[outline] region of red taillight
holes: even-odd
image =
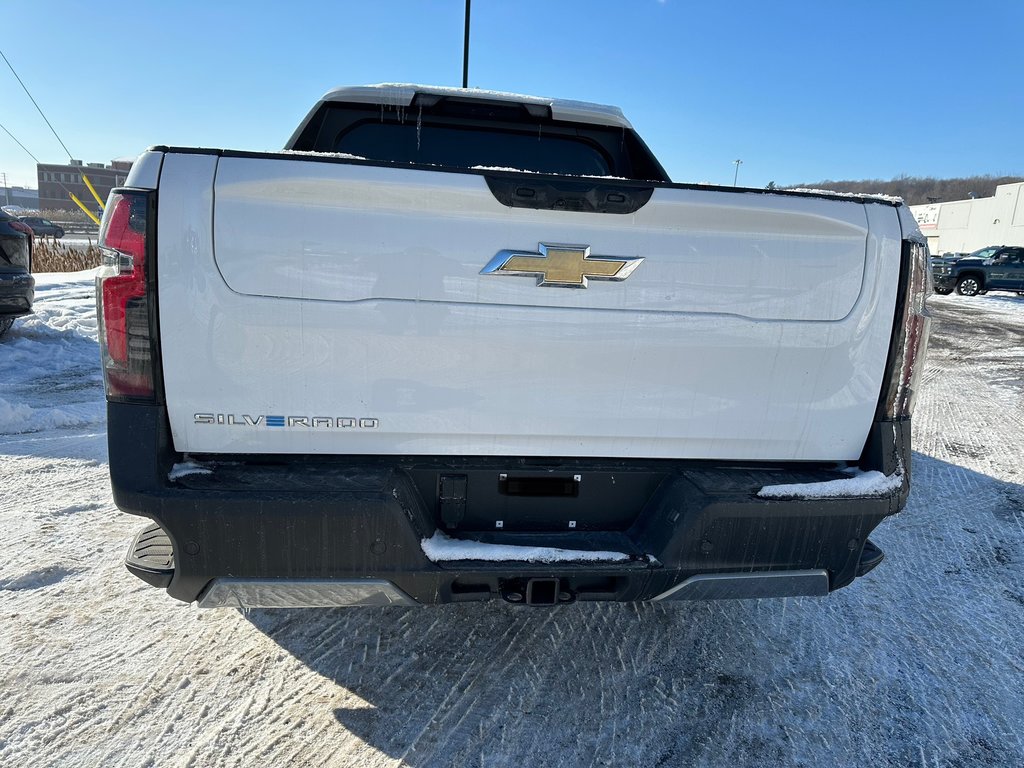
[[[20,221],[13,220],[8,222],[10,227],[15,230],[27,234],[31,238],[34,234],[33,230],[27,225]]]
[[[97,279],[98,287],[101,353],[108,397],[152,398],[154,391],[146,268],[147,234],[147,198],[144,193],[116,192],[111,194],[100,230],[99,244],[103,253],[103,265]]]
[[[909,248],[908,259],[907,292],[902,313],[895,318],[898,324],[896,343],[893,350],[896,354],[891,363],[889,387],[885,403],[885,416],[889,419],[905,419],[912,415],[915,403],[919,380],[924,368],[924,356],[927,345],[930,322],[925,302],[932,291],[928,249],[924,242],[906,241],[903,248]]]

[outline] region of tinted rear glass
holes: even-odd
[[[554,120],[546,109],[517,104],[446,97],[434,102],[415,103],[411,106],[323,103],[288,148],[301,151],[350,153],[376,162],[419,164],[455,168],[498,168],[574,176],[612,176],[626,179],[668,181],[668,176],[633,130],[628,128]]]
[[[472,168],[478,166],[505,168],[558,174],[603,176],[612,175],[609,160],[598,147],[583,139],[560,136],[545,136],[539,131],[533,134],[505,131],[492,131],[413,123],[395,124],[365,122],[349,129],[337,137],[333,151],[354,154],[368,159]]]

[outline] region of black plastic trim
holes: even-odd
[[[875,414],[876,421],[887,419],[887,404],[892,386],[893,377],[897,375],[902,360],[907,324],[907,310],[909,298],[909,283],[912,266],[911,262],[913,242],[903,239],[901,247],[899,272],[890,343],[886,363]]]
[[[152,371],[154,386],[154,403],[160,406],[166,402],[162,364],[162,352],[160,328],[158,277],[158,192],[154,190],[135,190],[146,192],[148,204],[147,209],[147,253],[146,257],[147,271],[147,306],[149,318]]]
[[[385,579],[423,604],[495,598],[531,578],[556,579],[571,598],[586,600],[647,600],[698,574],[731,572],[827,570],[833,591],[854,580],[870,532],[905,503],[909,472],[898,492],[876,497],[814,499],[758,497],[762,485],[827,480],[843,476],[838,467],[816,464],[558,458],[349,456],[207,457],[213,472],[170,481],[168,474],[181,455],[173,451],[165,409],[160,406],[112,402],[108,404],[109,458],[114,501],[121,510],[153,519],[166,532],[175,553],[175,569],[167,592],[180,600],[193,601],[213,579],[227,576],[256,579]],[[463,532],[448,534],[493,543],[623,552],[629,560],[603,563],[430,562],[420,544],[435,534],[442,520],[430,487],[428,496],[413,478],[417,471],[518,469],[542,465],[554,472],[578,470],[584,478],[628,472],[664,473],[662,478],[621,527],[611,529]],[[876,426],[879,446],[893,446],[892,462],[909,468],[909,421]],[[581,519],[589,515],[583,495],[552,500],[576,504]],[[465,505],[491,504],[491,496],[478,501],[470,491]]]
[[[538,181],[523,178],[523,174],[502,175],[486,175],[488,187],[499,202],[509,207],[596,213],[631,214],[643,207],[653,195],[654,187],[644,186],[629,188],[619,185],[610,185],[601,180],[556,180],[546,177]]]
[[[871,541],[867,539],[860,556],[856,576],[859,577],[864,576],[878,566],[884,560],[884,552],[876,545]]]

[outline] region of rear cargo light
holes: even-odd
[[[926,349],[930,323],[925,302],[932,290],[928,249],[924,243],[908,240],[902,243],[907,266],[907,291],[902,309],[895,318],[898,325],[890,360],[888,389],[884,403],[884,414],[886,418],[896,420],[908,418],[913,414],[920,377],[924,368],[924,354]]]
[[[102,265],[97,277],[97,291],[99,335],[107,398],[151,399],[154,395],[153,346],[151,337],[147,285],[147,214],[148,200],[145,193],[118,191],[111,193],[100,229],[99,244],[102,254]]]

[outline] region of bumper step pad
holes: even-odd
[[[866,540],[865,544],[860,557],[856,574],[857,577],[864,576],[880,564],[884,558],[884,554],[882,550],[870,540]]]
[[[171,540],[165,531],[157,524],[153,523],[140,531],[131,543],[124,563],[129,571],[153,586],[165,588],[169,585],[174,572],[174,554]]]

